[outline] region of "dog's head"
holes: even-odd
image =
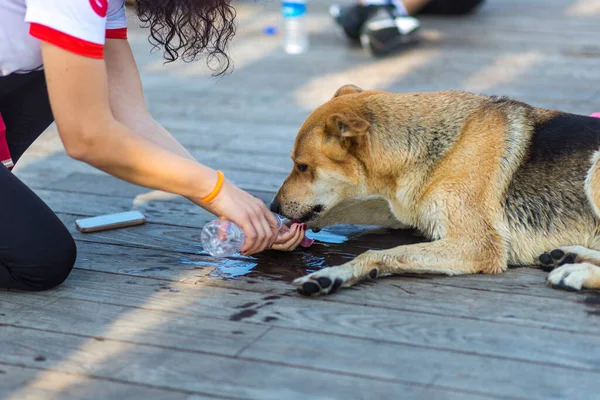
[[[339,88],[331,100],[315,110],[304,123],[296,138],[292,153],[294,168],[282,185],[271,205],[272,211],[305,223],[310,227],[318,227],[329,211],[346,200],[366,198],[368,194],[366,183],[366,160],[369,156],[371,126],[365,114],[362,97],[369,94],[352,85],[347,85]]]

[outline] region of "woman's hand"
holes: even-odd
[[[290,228],[284,225],[280,230],[278,235],[274,243],[270,248],[274,250],[285,251],[293,251],[300,245],[303,240],[305,236],[306,225],[302,224],[292,224]]]
[[[277,219],[273,213],[267,209],[266,205],[260,200],[239,188],[224,178],[223,186],[217,197],[207,205],[203,205],[215,215],[226,218],[242,228],[246,239],[245,243],[241,250],[242,254],[249,255],[261,252],[271,247],[277,238],[278,232],[278,223]]]

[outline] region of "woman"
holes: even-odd
[[[278,235],[277,220],[261,201],[232,184],[222,174],[196,161],[172,135],[152,118],[145,106],[139,74],[128,42],[124,0],[3,0],[0,4],[0,113],[6,126],[6,141],[0,144],[8,148],[9,156],[15,164],[33,141],[55,120],[62,141],[69,156],[131,183],[184,196],[215,215],[229,219],[241,226],[247,239],[241,252],[248,255],[268,249],[291,250],[298,246],[304,235],[304,226],[294,225],[290,231]],[[54,213],[8,169],[0,166],[0,287],[25,290],[44,290],[61,284],[72,270],[76,256],[76,247],[70,234]],[[234,11],[227,0],[137,0],[136,12],[149,29],[152,43],[163,48],[166,59],[192,61],[204,52],[209,60],[220,59],[221,73],[228,69],[229,59],[223,50],[234,34]],[[5,160],[5,165],[10,167],[10,159]]]

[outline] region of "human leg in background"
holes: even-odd
[[[420,25],[418,20],[409,15],[422,7],[430,0],[360,0],[357,3],[345,6],[335,5],[330,6],[330,13],[338,25],[340,25],[349,39],[360,42],[364,49],[368,49],[375,55],[383,55],[401,47],[405,47],[410,44],[416,42],[416,34]]]
[[[420,21],[414,17],[420,14],[436,14],[440,15],[457,14],[465,14],[473,11],[484,0],[359,0],[358,3],[342,6],[333,4],[330,8],[330,13],[337,24],[341,26],[348,38],[355,41],[360,40],[362,46],[368,49],[375,55],[383,55],[406,47],[417,42],[418,38],[417,33],[420,26]]]
[[[428,14],[433,15],[457,15],[468,14],[474,11],[482,4],[484,0],[429,0],[425,1],[419,0],[413,0],[414,3],[425,3],[421,5],[417,5],[415,9],[408,15],[424,15]],[[406,0],[405,2],[407,5],[410,0]]]

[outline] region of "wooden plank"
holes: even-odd
[[[507,304],[504,312],[515,312],[512,318],[496,317],[496,311],[491,309],[489,315],[481,315],[480,309],[489,309],[490,303],[498,301],[494,298],[482,296],[477,299],[478,305],[473,311],[467,308],[474,302],[469,293],[465,293],[466,301],[454,300],[453,311],[436,306],[444,299],[457,299],[457,293],[428,294],[419,299],[411,299],[402,308],[378,307],[368,302],[358,304],[347,298],[334,301],[322,299],[312,301],[290,295],[284,291],[252,291],[123,276],[101,274],[76,269],[63,287],[48,294],[53,301],[47,305],[40,303],[25,307],[18,313],[5,312],[3,303],[0,309],[20,325],[61,331],[67,326],[73,332],[93,336],[107,336],[107,332],[99,333],[94,324],[99,321],[109,323],[110,318],[93,319],[95,313],[129,319],[115,322],[109,333],[127,336],[127,330],[119,328],[135,327],[137,318],[150,323],[162,321],[155,334],[140,334],[141,326],[133,330],[139,343],[171,342],[187,346],[172,335],[188,336],[179,332],[186,325],[189,332],[203,332],[202,328],[191,326],[201,319],[210,319],[197,322],[210,327],[205,329],[212,332],[218,329],[209,325],[229,326],[216,320],[235,321],[238,327],[223,328],[224,341],[228,342],[228,332],[242,331],[250,337],[259,330],[258,326],[270,325],[294,331],[301,330],[306,337],[318,332],[330,335],[332,340],[343,340],[347,337],[370,341],[381,341],[423,348],[438,349],[481,356],[502,358],[588,370],[599,370],[597,354],[588,350],[598,345],[597,328],[594,323],[579,331],[575,327],[585,321],[586,311],[582,305],[563,304],[560,309],[557,302],[549,305],[556,311],[546,324],[525,319],[535,305],[523,306],[517,311],[518,304]],[[58,313],[53,311],[68,307],[92,310],[91,317],[80,317],[77,312]],[[212,351],[227,354],[227,346],[211,346]],[[175,324],[179,329],[161,326],[171,320],[183,321]],[[579,322],[572,321],[574,317],[564,319],[569,313],[579,316]],[[44,317],[40,309],[48,310],[51,317]],[[90,302],[95,306],[79,305],[81,301]],[[116,312],[122,308],[133,308],[128,312]],[[15,299],[26,305],[28,300]],[[547,312],[542,305],[540,313]],[[559,325],[563,321],[570,325]]]
[[[15,322],[19,317],[19,313],[24,309],[46,304],[47,305],[56,301],[57,299],[40,296],[21,297],[11,296],[5,291],[0,291],[0,306],[2,310],[0,313],[0,323],[4,323],[6,324]]]
[[[280,363],[272,363],[218,356],[208,353],[185,351],[172,348],[157,347],[107,339],[99,341],[90,337],[6,326],[0,338],[3,351],[0,355],[1,362],[30,366],[47,366],[56,371],[85,374],[106,379],[112,379],[165,389],[175,389],[236,398],[273,399],[294,399],[319,397],[325,395],[331,398],[354,398],[368,396],[384,399],[395,399],[398,392],[413,398],[477,399],[487,396],[474,394],[472,390],[458,391],[439,388],[434,384],[419,384],[415,385],[382,378],[376,379],[319,370],[299,368]],[[332,382],[335,382],[335,393],[329,393]]]
[[[291,366],[307,366],[320,370],[410,382],[428,383],[437,375],[436,385],[467,391],[473,384],[468,381],[490,371],[497,371],[487,379],[486,393],[498,396],[533,398],[544,398],[549,393],[555,393],[560,398],[579,398],[578,392],[562,393],[564,382],[554,379],[555,374],[570,380],[569,374],[593,376],[600,373],[596,359],[588,351],[600,341],[595,335],[588,336],[542,330],[517,328],[512,331],[496,324],[470,324],[448,318],[437,318],[426,323],[422,318],[411,319],[408,315],[401,321],[394,312],[384,319],[367,311],[358,314],[355,309],[352,313],[345,313],[346,331],[353,334],[356,319],[365,319],[378,328],[379,334],[372,329],[362,338],[342,333],[338,335],[320,333],[310,329],[304,330],[277,328],[271,330],[248,346],[243,346],[238,358],[260,361],[266,360]],[[200,352],[218,356],[227,351],[226,347],[206,341],[204,325],[213,323],[199,317],[197,310],[211,309],[211,314],[220,311],[227,317],[228,310],[214,310],[210,303],[196,301],[196,295],[217,304],[220,295],[206,295],[207,288],[189,287],[175,294],[153,295],[152,289],[139,278],[135,290],[146,289],[145,295],[148,299],[143,307],[125,312],[109,304],[98,304],[61,298],[48,306],[43,305],[23,311],[19,320],[8,328],[32,328],[53,333],[63,332],[81,337],[157,346],[168,346],[168,351]],[[159,313],[146,304],[157,298],[180,297],[180,293],[188,298],[182,301],[167,300],[171,308]],[[519,372],[518,377],[526,370],[529,379],[509,385],[501,385],[507,374]],[[229,322],[232,331],[258,327],[245,321]],[[338,305],[322,301],[321,312],[339,313]],[[461,350],[441,346],[440,336],[447,342],[463,343]],[[398,327],[393,334],[380,327],[388,324]],[[105,290],[115,290],[114,283],[104,282]],[[557,343],[563,344],[552,353],[547,349]],[[119,298],[119,292],[114,292],[107,301]],[[222,333],[225,337],[236,337],[224,329]],[[411,365],[410,370],[395,367],[403,365]],[[82,287],[71,287],[70,291],[75,293]],[[249,300],[237,295],[239,302]],[[488,351],[483,357],[479,347]],[[94,282],[94,286],[101,287],[103,282]],[[229,302],[234,296],[229,295],[224,298]],[[424,335],[422,342],[413,339]],[[327,357],[314,357],[318,354],[327,354]],[[195,302],[180,306],[191,299]],[[81,315],[90,315],[81,321]],[[279,299],[271,299],[278,305]]]
[[[96,398],[101,392],[103,398],[126,400],[141,399],[190,400],[190,393],[185,391],[155,389],[140,385],[135,385],[95,378],[81,374],[76,374],[52,371],[41,368],[17,366],[0,362],[0,397],[4,400],[49,400],[53,399],[68,400]]]
[[[384,378],[408,380],[425,384],[433,382],[437,385],[449,388],[466,390],[477,387],[481,391],[493,395],[511,398],[587,400],[600,389],[599,371],[588,372],[559,368],[555,366],[526,364],[507,359],[501,360],[489,357],[474,357],[470,355],[453,353],[404,345],[392,345],[384,340],[372,342],[366,345],[364,341],[346,338],[334,340],[327,334],[295,335],[274,328],[257,342],[241,353],[241,357],[268,359],[275,362],[290,360],[317,368],[355,372],[367,370],[371,373]],[[480,382],[471,383],[469,378],[475,378]],[[573,384],[573,379],[577,380],[577,384]],[[481,381],[485,381],[485,385],[481,385]]]
[[[387,310],[396,310],[472,319],[577,332],[595,332],[600,321],[592,317],[597,311],[594,301],[594,293],[572,293],[547,289],[548,297],[542,297],[534,292],[535,284],[525,287],[507,287],[506,292],[499,293],[478,288],[469,289],[467,283],[460,287],[445,285],[454,278],[435,278],[424,280],[399,277],[383,279],[372,285],[363,284],[353,289],[340,291],[336,295],[324,298],[323,301],[338,302],[354,306],[379,308],[383,316]],[[269,276],[268,271],[262,274],[257,271],[250,273],[247,278],[225,279],[221,276],[228,269],[228,264],[220,265],[215,261],[196,262],[192,259],[179,260],[170,253],[155,251],[145,254],[141,250],[127,249],[126,253],[120,254],[117,247],[80,242],[78,246],[81,256],[77,264],[78,268],[128,275],[132,277],[150,277],[170,281],[198,285],[205,285],[270,295],[296,296],[287,276],[282,273],[283,280],[259,280],[260,276]],[[304,274],[301,265],[286,274]],[[502,277],[507,280],[515,280],[512,271]],[[304,299],[293,304],[309,304],[314,299]],[[538,282],[538,288],[542,289],[544,284]],[[444,285],[438,284],[442,280]]]
[[[65,332],[100,338],[109,338],[159,346],[166,345],[184,350],[208,351],[212,353],[228,356],[234,356],[267,332],[269,325],[239,324],[225,317],[244,310],[244,308],[224,311],[216,300],[210,306],[220,311],[218,317],[208,316],[200,318],[192,313],[185,313],[186,304],[180,303],[175,308],[160,310],[150,310],[97,302],[84,301],[59,297],[49,304],[27,305],[31,302],[23,296],[14,296],[13,300],[27,306],[16,312],[6,308],[4,301],[0,303],[0,311],[10,317],[17,317],[10,326],[20,326],[56,332]],[[177,296],[183,290],[174,288],[168,283],[149,282],[144,287],[148,298],[165,298]],[[132,285],[130,280],[119,281],[126,289]],[[122,294],[115,293],[115,300]],[[107,302],[112,299],[98,298]],[[198,292],[199,288],[188,293]],[[71,290],[77,289],[71,285]]]
[[[152,222],[138,231],[130,230],[99,238],[78,236],[80,255],[77,270],[59,290],[36,294],[0,293],[0,323],[22,323],[32,328],[69,330],[78,335],[22,335],[27,329],[16,329],[9,354],[27,358],[41,348],[53,354],[49,366],[27,359],[31,367],[92,371],[85,379],[153,390],[151,382],[167,380],[172,393],[201,397],[211,394],[257,398],[396,398],[402,389],[408,398],[468,398],[465,389],[499,396],[537,398],[578,398],[598,391],[592,378],[598,371],[597,342],[598,297],[592,292],[566,293],[545,288],[545,273],[528,269],[512,270],[501,276],[436,277],[383,279],[322,299],[297,298],[288,280],[308,270],[341,262],[375,244],[367,240],[328,247],[316,246],[306,251],[219,263],[195,254],[198,229],[206,217],[182,199],[143,206]],[[474,16],[422,18],[424,32],[432,39],[413,50],[385,59],[374,59],[335,36],[336,28],[325,12],[330,3],[318,1],[309,5],[310,52],[300,57],[290,57],[277,48],[281,37],[267,37],[261,32],[265,24],[277,23],[280,4],[272,3],[258,9],[253,3],[240,4],[240,32],[232,46],[237,68],[233,75],[217,80],[209,78],[202,62],[155,68],[161,54],[149,54],[146,34],[131,17],[131,39],[152,112],[201,160],[222,169],[245,189],[275,190],[286,175],[293,136],[311,110],[332,94],[332,87],[343,81],[400,91],[476,88],[486,93],[507,94],[536,105],[589,114],[599,98],[593,74],[598,57],[597,25],[593,16],[569,17],[575,2],[548,0],[489,2]],[[127,208],[135,196],[148,191],[101,179],[103,194],[84,181],[90,170],[44,143],[21,175],[36,188],[58,187],[64,194],[49,190],[42,193],[65,218]],[[220,334],[231,342],[230,324],[262,332],[270,327],[265,336],[243,350],[240,361],[222,353],[206,359],[205,351],[227,352],[215,342]],[[249,277],[224,280],[223,274],[237,267]],[[98,397],[100,385],[84,393]],[[102,343],[93,338],[97,333],[110,337]],[[405,386],[389,386],[388,380],[406,382]],[[284,282],[265,280],[264,276],[285,278]],[[241,389],[231,389],[241,374]],[[156,335],[149,328],[150,322],[157,322]],[[169,345],[181,346],[172,355]],[[130,246],[153,246],[151,251]],[[68,337],[68,346],[56,337]],[[200,340],[207,329],[207,343]],[[154,392],[140,392],[152,399]],[[201,357],[201,369],[194,370]]]

